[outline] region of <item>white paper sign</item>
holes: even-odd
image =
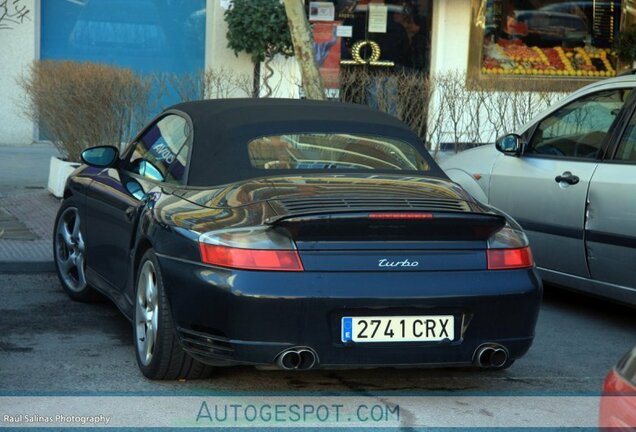
[[[309,8],[309,21],[333,21],[335,18],[335,8],[333,3],[330,2],[312,1],[311,0]]]
[[[341,25],[336,27],[336,36],[339,37],[352,37],[352,26],[349,26]]]
[[[369,7],[368,30],[369,33],[387,33],[388,5],[371,3],[367,6]]]

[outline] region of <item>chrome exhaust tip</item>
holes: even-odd
[[[493,352],[490,358],[491,367],[499,368],[500,367],[504,366],[508,358],[508,354],[507,353],[504,349],[498,348],[493,351]]]
[[[293,350],[289,350],[284,352],[279,356],[278,364],[280,368],[288,370],[293,369],[297,369],[300,363],[300,357],[297,351]]]
[[[296,347],[284,351],[279,355],[276,361],[276,365],[280,368],[286,370],[307,370],[311,369],[317,365],[317,355],[311,348],[305,347]]]
[[[302,370],[306,370],[310,369],[314,367],[316,363],[316,357],[313,351],[306,349],[302,349],[298,351],[299,363],[297,369]]]
[[[508,362],[508,351],[501,345],[492,343],[488,343],[477,348],[474,355],[474,363],[482,368],[501,368]]]
[[[485,346],[478,349],[475,356],[478,366],[485,368],[490,367],[491,363],[491,359],[493,354],[495,350],[489,346]]]

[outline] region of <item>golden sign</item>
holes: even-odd
[[[360,65],[383,66],[394,66],[394,62],[380,60],[381,54],[381,48],[377,42],[368,40],[358,41],[354,43],[351,50],[352,56],[352,60],[341,60],[340,64],[347,65]],[[362,58],[362,49],[368,45],[371,47],[371,56],[367,59]]]

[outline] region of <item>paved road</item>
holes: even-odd
[[[509,370],[498,372],[467,369],[419,370],[378,369],[351,371],[313,371],[302,373],[282,371],[261,371],[250,368],[236,368],[221,370],[210,380],[185,382],[152,382],[143,378],[136,366],[132,345],[131,326],[111,303],[85,304],[71,302],[62,291],[55,276],[51,274],[12,275],[0,273],[0,391],[65,392],[210,391],[323,391],[336,392],[355,391],[359,394],[371,394],[386,391],[426,392],[453,391],[472,394],[491,393],[535,394],[573,392],[598,392],[605,374],[624,352],[636,343],[636,313],[631,309],[548,287],[538,325],[536,341],[527,356],[520,360]]]

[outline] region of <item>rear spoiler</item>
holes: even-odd
[[[315,212],[304,214],[285,215],[271,218],[265,222],[271,226],[283,228],[289,231],[294,239],[306,241],[311,240],[335,241],[342,240],[406,240],[447,241],[484,241],[505,226],[506,220],[504,216],[491,213],[461,212],[417,212],[385,210],[381,211],[362,211]]]

